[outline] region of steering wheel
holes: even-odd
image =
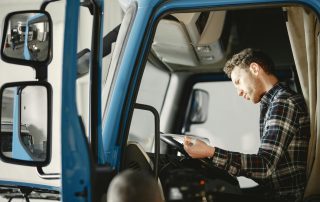
[[[173,147],[179,151],[181,153],[187,157],[190,157],[186,151],[184,149],[183,144],[182,144],[177,141],[172,137],[171,136],[161,135],[160,133],[160,139],[167,144]]]
[[[202,167],[205,167],[215,172],[211,172],[219,175],[216,176],[221,176],[221,178],[226,179],[226,181],[230,182],[235,185],[239,185],[239,183],[237,179],[233,176],[232,176],[226,171],[220,169],[212,165],[212,164],[209,159],[195,159],[191,158],[188,154],[184,149],[182,144],[175,140],[173,137],[165,135],[160,135],[160,139],[167,144],[174,147],[176,149],[181,153],[185,155],[190,162],[194,162],[195,161],[199,162]],[[193,165],[194,165],[194,163],[190,163]]]

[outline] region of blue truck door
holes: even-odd
[[[62,133],[61,131],[62,153],[62,201],[92,201],[92,190],[91,181],[92,165],[88,143],[88,142],[79,122],[78,114],[76,106],[75,84],[77,69],[77,53],[79,12],[80,1],[67,1],[66,7],[64,43],[63,66],[62,112],[61,123]]]

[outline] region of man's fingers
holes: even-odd
[[[191,138],[185,137],[184,139],[184,143],[182,144],[187,145],[189,145],[187,146],[192,145]]]
[[[184,141],[183,146],[185,151],[189,154],[190,150],[193,145],[188,139],[184,139]]]
[[[190,140],[192,139],[186,136],[184,138],[184,142],[188,143],[188,142],[192,141]]]
[[[192,147],[193,145],[191,142],[185,141],[183,145],[185,149],[190,149],[191,145]]]
[[[183,148],[184,146],[184,150],[188,152],[188,145],[186,144],[184,144]]]

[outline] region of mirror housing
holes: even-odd
[[[52,21],[50,15],[46,11],[32,10],[27,11],[21,11],[9,13],[6,17],[4,23],[3,35],[1,49],[1,56],[4,61],[10,63],[30,66],[36,69],[37,72],[44,68],[47,68],[47,65],[51,62],[52,58]]]
[[[198,124],[203,123],[207,120],[208,114],[209,95],[208,92],[201,89],[194,89],[192,93],[191,101],[190,106],[188,117],[189,122],[192,124]]]
[[[208,116],[209,98],[209,94],[207,91],[200,89],[193,89],[188,104],[186,112],[186,116],[185,116],[182,130],[182,134],[190,131],[190,125],[193,124],[200,124],[206,122]]]
[[[52,94],[52,88],[50,84],[46,82],[29,81],[27,82],[21,82],[7,83],[2,86],[0,90],[0,120],[1,124],[0,131],[0,157],[4,162],[22,165],[35,166],[45,166],[49,164],[51,159],[51,128]]]

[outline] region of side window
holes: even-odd
[[[203,83],[199,83],[194,86],[194,89],[203,89],[209,93],[209,105],[207,121],[201,124],[192,124],[190,128],[190,133],[195,133],[201,135],[207,136],[214,145],[233,151],[237,151],[245,153],[256,153],[259,146],[259,104],[253,105],[252,103],[248,102],[240,97],[236,99],[236,91],[231,82],[205,82]]]
[[[92,35],[93,17],[88,8],[82,5],[80,8],[79,20],[80,19],[79,25],[78,44],[78,54],[77,52],[78,60],[77,85],[77,103],[78,111],[84,126],[87,136],[89,136],[90,132],[90,127],[89,129],[90,121],[89,117],[90,113],[90,68],[92,49],[91,51],[92,41]],[[104,106],[106,102],[104,94],[108,94],[105,91],[110,88],[111,83],[106,83],[108,73],[110,70],[111,59],[114,52],[114,48],[116,43],[122,44],[121,40],[116,41],[119,29],[123,16],[123,12],[118,2],[119,1],[109,1],[105,5],[104,16],[102,28],[103,34],[103,42],[102,46],[103,50],[102,62],[101,79],[102,88],[101,88],[103,96],[102,106],[102,110],[104,110]],[[109,37],[111,34],[113,37]]]
[[[197,83],[194,87],[194,89],[201,89],[207,91],[209,95],[208,116],[206,122],[199,124],[191,124],[189,133],[208,138],[211,144],[227,150],[240,152],[243,153],[257,153],[260,144],[259,129],[259,104],[254,105],[240,97],[236,97],[236,91],[232,83],[232,82],[225,81],[223,82],[209,82]],[[251,186],[254,182],[243,178],[239,180],[241,185],[242,186]]]
[[[88,8],[82,6],[79,11],[79,15],[78,50],[77,55],[78,59],[77,64],[78,64],[77,71],[77,84],[76,88],[77,104],[77,108],[85,129],[87,135],[89,135],[89,115],[90,89],[89,91],[90,85],[90,72],[89,74],[91,51],[91,42],[92,34],[90,30],[92,29],[93,18]]]
[[[104,36],[103,41],[103,56],[102,67],[102,84],[104,84],[110,67],[111,60],[114,50],[115,46],[115,42],[114,40],[118,38],[118,35],[120,24],[122,24],[123,16],[124,18],[124,13],[120,6],[121,6],[119,2],[115,1],[109,0],[105,2],[104,13],[105,13],[104,17],[103,36]],[[113,37],[105,37],[108,35],[113,32]],[[107,43],[107,45],[104,41],[108,39]],[[122,43],[120,40],[116,42],[118,43]],[[105,46],[108,45],[107,47]],[[109,54],[106,53],[108,52]],[[104,55],[107,54],[106,56]]]
[[[144,73],[142,79],[139,91],[137,98],[136,103],[144,104],[153,106],[160,114],[166,94],[166,93],[169,82],[170,77],[169,73],[163,70],[156,67],[149,62],[147,62]],[[129,134],[128,141],[133,141],[139,143],[143,147],[145,151],[149,152],[153,151],[154,135],[154,118],[152,114],[148,111],[141,110],[135,109],[133,113]]]

